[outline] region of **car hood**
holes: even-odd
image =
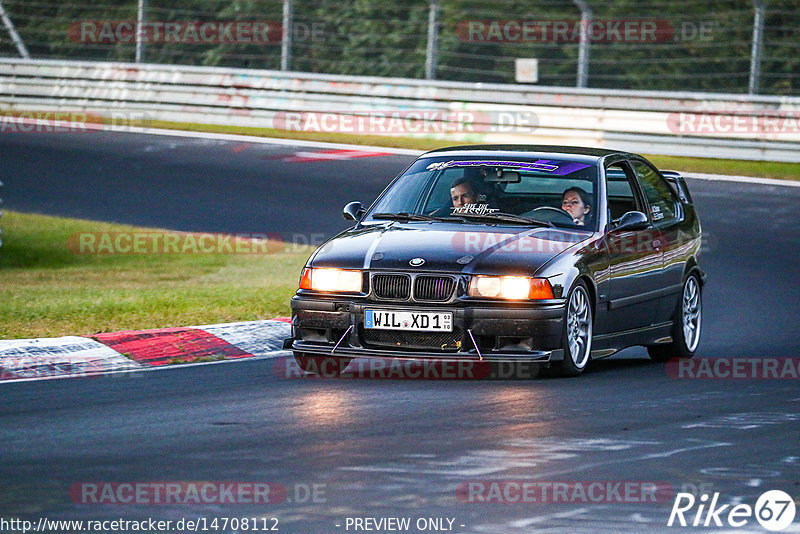
[[[391,222],[387,224],[372,224],[357,226],[333,238],[317,250],[310,260],[311,266],[350,269],[456,272],[467,274],[532,275],[537,269],[563,252],[590,238],[592,232],[538,227],[494,226],[435,222],[431,223],[422,222],[406,223]],[[425,262],[414,267],[410,261],[421,258]]]

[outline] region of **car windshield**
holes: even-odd
[[[413,221],[449,220],[472,223],[494,223],[508,225],[542,225],[594,229],[596,218],[595,195],[599,169],[593,164],[567,160],[513,158],[441,157],[419,159],[384,192],[365,217],[364,222],[392,220]]]

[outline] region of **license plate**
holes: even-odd
[[[370,329],[398,330],[415,331],[431,331],[452,332],[452,312],[421,312],[378,310],[366,309],[365,314],[364,327]]]

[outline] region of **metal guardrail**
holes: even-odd
[[[388,134],[482,142],[543,143],[602,146],[654,154],[800,162],[800,98],[728,94],[652,92],[450,82],[223,68],[0,58],[0,110],[90,111],[105,115],[144,114],[150,119],[274,128],[287,127],[286,113],[320,114],[338,119],[395,114],[405,117],[432,111],[434,121],[445,121],[445,127],[403,132],[359,131],[353,133]],[[723,118],[729,121],[750,121],[755,127],[732,134],[723,128],[682,131],[682,119]],[[774,131],[758,126],[759,117],[788,117],[788,131]]]

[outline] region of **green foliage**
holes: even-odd
[[[593,42],[590,48],[589,87],[649,90],[687,90],[742,93],[747,91],[753,30],[752,0],[720,0],[711,4],[697,0],[617,0],[613,2],[588,1],[595,20],[635,19],[653,21],[675,30],[672,36],[655,42]],[[424,77],[429,5],[428,0],[293,0],[294,21],[291,69],[308,72],[418,78]],[[437,79],[462,81],[514,83],[514,58],[538,58],[541,85],[574,86],[576,79],[578,48],[577,42],[532,41],[494,42],[469,41],[459,29],[469,21],[578,21],[581,14],[572,2],[549,0],[497,0],[488,4],[483,0],[440,0],[438,65]],[[69,26],[85,21],[135,20],[137,0],[111,0],[62,3],[24,0],[4,0],[4,4],[33,57],[130,61],[135,58],[135,43],[87,44],[70,37]],[[761,94],[797,95],[800,91],[800,31],[796,23],[800,10],[797,0],[769,0],[765,19],[761,85]],[[197,43],[149,43],[146,47],[146,62],[276,69],[281,65],[280,42],[265,44]],[[282,21],[283,0],[148,0],[147,18],[151,21],[267,21],[276,25]],[[0,55],[13,56],[17,53],[5,31],[0,31]]]

